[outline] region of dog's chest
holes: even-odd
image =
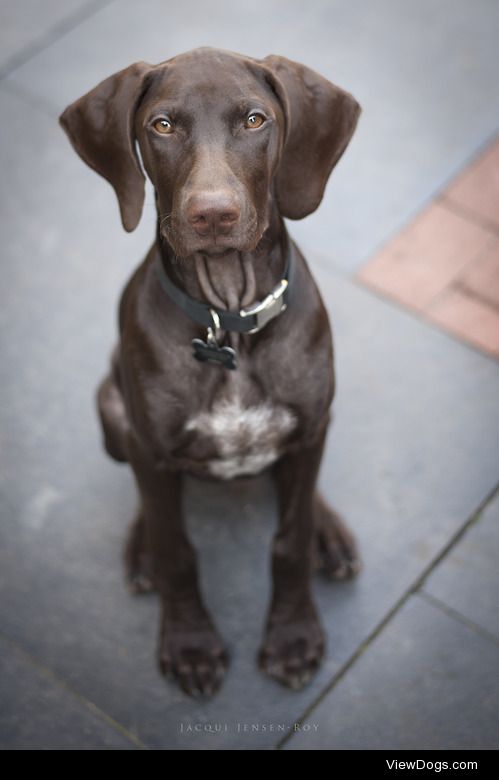
[[[283,443],[297,424],[293,412],[281,405],[275,405],[268,401],[262,401],[253,405],[247,405],[236,395],[231,398],[227,398],[216,401],[209,410],[192,415],[186,421],[185,428],[186,432],[195,432],[197,441],[211,444],[209,451],[216,454],[207,458],[205,465],[211,475],[221,479],[230,479],[238,476],[256,474],[273,463],[281,453]]]

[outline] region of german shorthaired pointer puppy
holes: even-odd
[[[272,468],[281,512],[272,550],[273,592],[259,659],[260,667],[280,682],[296,689],[307,682],[318,666],[324,651],[324,636],[311,594],[311,572],[317,562],[336,580],[353,575],[360,568],[355,543],[338,516],[317,493],[316,484],[334,391],[333,354],[328,315],[304,258],[287,233],[283,218],[301,219],[318,208],[330,173],[352,137],[360,110],[354,98],[307,67],[276,55],[261,60],[203,47],[153,66],[141,61],[109,77],[66,109],[59,120],[80,157],[116,189],[124,229],[132,232],[139,222],[144,200],[145,170],[154,187],[158,214],[156,240],[124,290],[119,309],[120,336],[109,373],[97,391],[106,449],[114,459],[131,464],[141,497],[141,508],[131,532],[126,554],[128,578],[136,590],[158,589],[161,600],[159,661],[162,671],[175,677],[186,693],[210,695],[220,686],[228,662],[224,645],[199,593],[195,552],[186,534],[182,514],[182,474],[226,480]]]

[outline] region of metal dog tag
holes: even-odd
[[[202,362],[210,362],[217,363],[225,368],[232,370],[236,370],[236,351],[230,347],[226,346],[219,347],[216,343],[205,343],[202,339],[196,338],[192,340],[192,345],[194,349],[193,357]]]
[[[212,320],[212,327],[208,327],[207,332],[207,340],[205,343],[202,339],[196,338],[192,340],[192,345],[194,349],[194,357],[201,362],[210,362],[217,363],[231,370],[236,370],[236,354],[235,350],[227,346],[219,346],[218,341],[221,334],[220,320],[218,314],[214,309],[210,309],[210,313]]]

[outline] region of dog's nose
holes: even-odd
[[[241,211],[233,194],[227,191],[216,191],[214,192],[202,192],[191,196],[188,203],[186,212],[188,221],[198,235],[202,236],[213,235],[228,235],[240,218]]]

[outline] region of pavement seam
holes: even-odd
[[[33,42],[23,47],[10,57],[4,65],[0,67],[0,81],[26,63],[75,28],[82,22],[94,15],[95,13],[114,2],[116,0],[90,0],[85,6],[59,20],[48,31]]]
[[[486,309],[488,309],[495,313],[499,313],[499,304],[492,300],[486,297],[480,292],[478,292],[470,287],[464,282],[458,280],[454,284],[449,285],[448,289],[457,291],[468,298],[476,302]]]
[[[378,624],[341,667],[331,680],[299,717],[295,719],[295,723],[301,725],[311,716],[313,712],[331,692],[353,666],[412,596],[419,592],[427,579],[434,570],[466,533],[471,528],[477,523],[486,507],[499,493],[499,481],[477,507],[467,520],[429,564],[425,568],[419,576],[386,614]],[[280,750],[293,738],[294,734],[289,734],[284,737],[274,746],[274,750]]]
[[[58,676],[53,670],[46,666],[20,643],[0,631],[0,639],[10,646],[11,648],[44,677],[75,699],[101,721],[103,721],[115,731],[124,737],[136,747],[143,750],[149,750],[150,748],[142,742],[139,738],[111,716],[83,695],[74,689],[63,679]]]
[[[37,95],[22,84],[4,79],[2,82],[0,79],[0,90],[29,105],[30,110],[40,111],[46,117],[50,119],[53,123],[57,122],[59,112],[56,107]]]
[[[497,237],[499,234],[499,227],[491,220],[478,214],[470,208],[458,202],[445,192],[435,198],[435,202],[441,205],[451,212],[465,220],[474,224]]]
[[[431,605],[443,612],[450,617],[453,618],[484,638],[492,642],[499,647],[499,637],[489,631],[482,626],[476,623],[462,613],[423,589],[421,589],[415,594],[422,598]]]

